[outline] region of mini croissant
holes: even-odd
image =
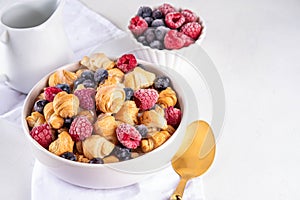
[[[118,140],[116,136],[115,131],[118,125],[114,117],[108,114],[100,114],[96,122],[94,124],[94,130],[95,134],[105,137],[108,140],[115,144],[119,141]]]
[[[110,77],[110,76],[106,79],[105,79],[104,83],[100,84],[99,87],[103,87],[107,86],[114,85],[118,84],[120,82],[114,77]]]
[[[63,91],[64,92],[59,92],[54,98],[53,102],[53,106],[55,113],[63,118],[70,118],[76,115],[77,115],[79,106],[79,100],[77,96],[73,94],[69,94]]]
[[[122,86],[118,84],[119,85],[113,85],[102,87],[98,87],[97,90],[96,97],[95,95],[96,105],[97,109],[103,112],[108,113],[116,113],[119,111],[123,104],[126,96]]]
[[[167,122],[164,116],[164,114],[163,109],[162,109],[158,106],[156,106],[156,109],[152,110],[144,111],[140,117],[140,122],[149,128],[159,128],[164,130],[167,129]]]
[[[153,133],[153,135],[146,139],[142,139],[141,143],[141,147],[143,152],[146,153],[153,150],[154,149],[160,146],[166,141],[167,141],[170,136],[169,132],[165,131],[159,131],[161,132],[157,132]]]
[[[49,77],[49,81],[48,82],[49,86],[56,86],[58,84],[67,84],[71,86],[72,86],[74,81],[77,79],[77,75],[73,72],[72,72],[65,70],[58,70]]]
[[[52,128],[57,129],[61,128],[64,124],[64,119],[60,116],[55,113],[53,105],[53,102],[50,102],[46,104],[43,110],[44,116],[46,121]]]
[[[59,134],[57,139],[51,143],[49,147],[49,151],[59,156],[64,153],[67,152],[73,152],[74,141],[72,139],[68,132],[64,131],[63,132]]]
[[[88,120],[93,124],[95,121],[97,117],[96,111],[94,110],[87,110],[84,109],[80,110],[80,112],[78,112],[77,116],[83,116],[87,117]]]
[[[139,110],[136,105],[134,101],[125,101],[125,102],[121,108],[115,115],[116,120],[118,120],[131,125],[135,125],[138,121],[137,117],[138,115]]]
[[[30,116],[26,117],[26,120],[29,126],[29,127],[33,128],[33,127],[41,125],[45,123],[46,122],[45,119],[44,115],[41,114],[41,113],[34,111],[36,112],[32,112]]]
[[[159,94],[158,101],[156,102],[164,108],[170,107],[171,106],[175,106],[177,102],[177,99],[175,91],[170,87],[165,88],[167,89],[161,91]]]
[[[110,69],[114,67],[115,65],[116,64],[105,55],[106,54],[100,53],[94,53],[96,54],[92,54],[89,58],[88,56],[84,56],[80,62],[80,64],[86,67],[91,70],[95,71],[99,68]]]
[[[126,74],[124,79],[124,83],[125,87],[129,87],[135,90],[141,89],[142,88],[146,88],[152,85],[153,85],[155,78],[156,77],[154,73],[149,72],[139,67],[136,67],[133,71]]]
[[[114,77],[118,82],[122,82],[124,77],[124,73],[118,68],[111,68],[113,69],[109,69],[108,72],[108,77]]]
[[[92,135],[84,140],[82,143],[83,150],[84,156],[88,158],[88,159],[99,158],[97,157],[102,158],[110,154],[111,153],[115,146],[114,144],[107,140],[105,138],[98,135]]]
[[[115,85],[122,82],[124,77],[124,73],[119,69],[117,68],[113,68],[108,70],[108,78],[100,85],[101,87],[111,85]]]

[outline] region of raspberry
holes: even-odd
[[[93,110],[95,107],[95,98],[96,90],[92,88],[86,88],[82,89],[76,90],[74,91],[74,95],[76,95],[78,97],[80,105],[81,108],[89,110]]]
[[[172,13],[168,13],[165,17],[165,22],[168,27],[174,29],[176,29],[180,27],[184,24],[185,20],[185,18],[181,13],[177,12],[170,12]]]
[[[168,124],[172,126],[177,127],[179,124],[181,120],[181,114],[182,114],[180,109],[176,108],[175,108],[172,106],[165,108],[165,117],[167,121],[167,125]]]
[[[187,9],[185,9],[181,11],[181,13],[185,18],[185,23],[192,22],[194,22],[198,20],[198,17],[191,11]]]
[[[181,32],[186,35],[194,39],[195,41],[200,35],[202,30],[202,26],[197,22],[190,22],[184,25],[180,28],[180,32]]]
[[[73,121],[70,127],[69,132],[70,135],[75,142],[84,140],[86,138],[92,135],[93,127],[91,123],[86,116],[77,116]]]
[[[55,87],[49,87],[45,88],[44,92],[45,98],[47,101],[52,102],[57,93],[62,92],[60,91],[64,91],[62,89]]]
[[[125,73],[130,71],[134,69],[137,65],[137,61],[134,55],[132,54],[125,54],[121,56],[117,61],[117,67]]]
[[[194,43],[194,40],[186,35],[182,33],[177,31],[178,30],[169,30],[165,36],[164,41],[164,45],[166,49],[179,49],[183,47],[188,46],[193,43]]]
[[[135,90],[134,97],[135,97],[134,99],[137,106],[138,107],[142,110],[146,110],[152,108],[155,104],[158,99],[158,92],[154,89],[140,89],[136,91]]]
[[[166,15],[171,12],[175,12],[176,10],[172,5],[165,3],[164,4],[158,7],[159,8],[157,9],[161,11],[163,15]]]
[[[139,36],[140,35],[148,28],[148,24],[143,18],[139,16],[136,16],[132,18],[131,17],[130,24],[128,27],[135,36]]]
[[[142,138],[140,134],[132,125],[126,124],[125,123],[119,125],[116,130],[117,137],[121,144],[130,149],[136,149],[140,144],[141,138]]]
[[[43,124],[38,126],[37,126],[33,128],[30,132],[31,137],[35,140],[42,146],[45,148],[48,148],[51,143],[54,139],[54,137],[52,133],[51,128],[48,124]]]

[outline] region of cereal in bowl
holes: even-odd
[[[146,66],[140,65],[133,54],[125,54],[116,59],[111,59],[102,53],[96,53],[90,56],[85,56],[79,63],[76,71],[69,71],[65,69],[59,69],[50,75],[44,88],[36,98],[31,112],[26,118],[31,137],[43,147],[53,154],[72,161],[95,164],[109,163],[129,160],[143,155],[159,147],[169,139],[179,125],[182,115],[176,92],[171,83],[170,77],[148,71]]]

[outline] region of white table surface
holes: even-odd
[[[168,2],[175,5],[190,8],[204,17],[207,25],[207,34],[202,46],[214,62],[221,76],[225,88],[227,108],[226,118],[221,138],[218,140],[216,159],[210,170],[203,176],[205,194],[208,200],[244,200],[263,199],[284,200],[300,199],[299,183],[300,179],[300,116],[300,49],[300,0],[241,0],[183,1],[177,0]],[[0,153],[2,161],[0,167],[0,199],[30,199],[30,181],[33,159],[27,144],[24,145],[22,131],[0,120],[2,138],[0,142]],[[105,16],[119,27],[125,30],[128,24],[128,19],[136,12],[139,5],[159,5],[165,1],[155,0],[134,0],[126,1],[116,0],[106,1],[82,0],[86,5]],[[0,0],[0,7],[10,1]]]

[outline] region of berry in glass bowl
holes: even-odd
[[[204,37],[205,33],[205,26],[202,17],[200,17],[191,10],[189,9],[178,9],[167,3],[165,3],[157,7],[152,8],[148,6],[141,6],[138,10],[135,16],[132,17],[129,23],[128,27],[131,32],[137,41],[143,45],[155,49],[164,50],[162,49],[173,50],[180,49],[188,46],[197,42],[199,43]]]

